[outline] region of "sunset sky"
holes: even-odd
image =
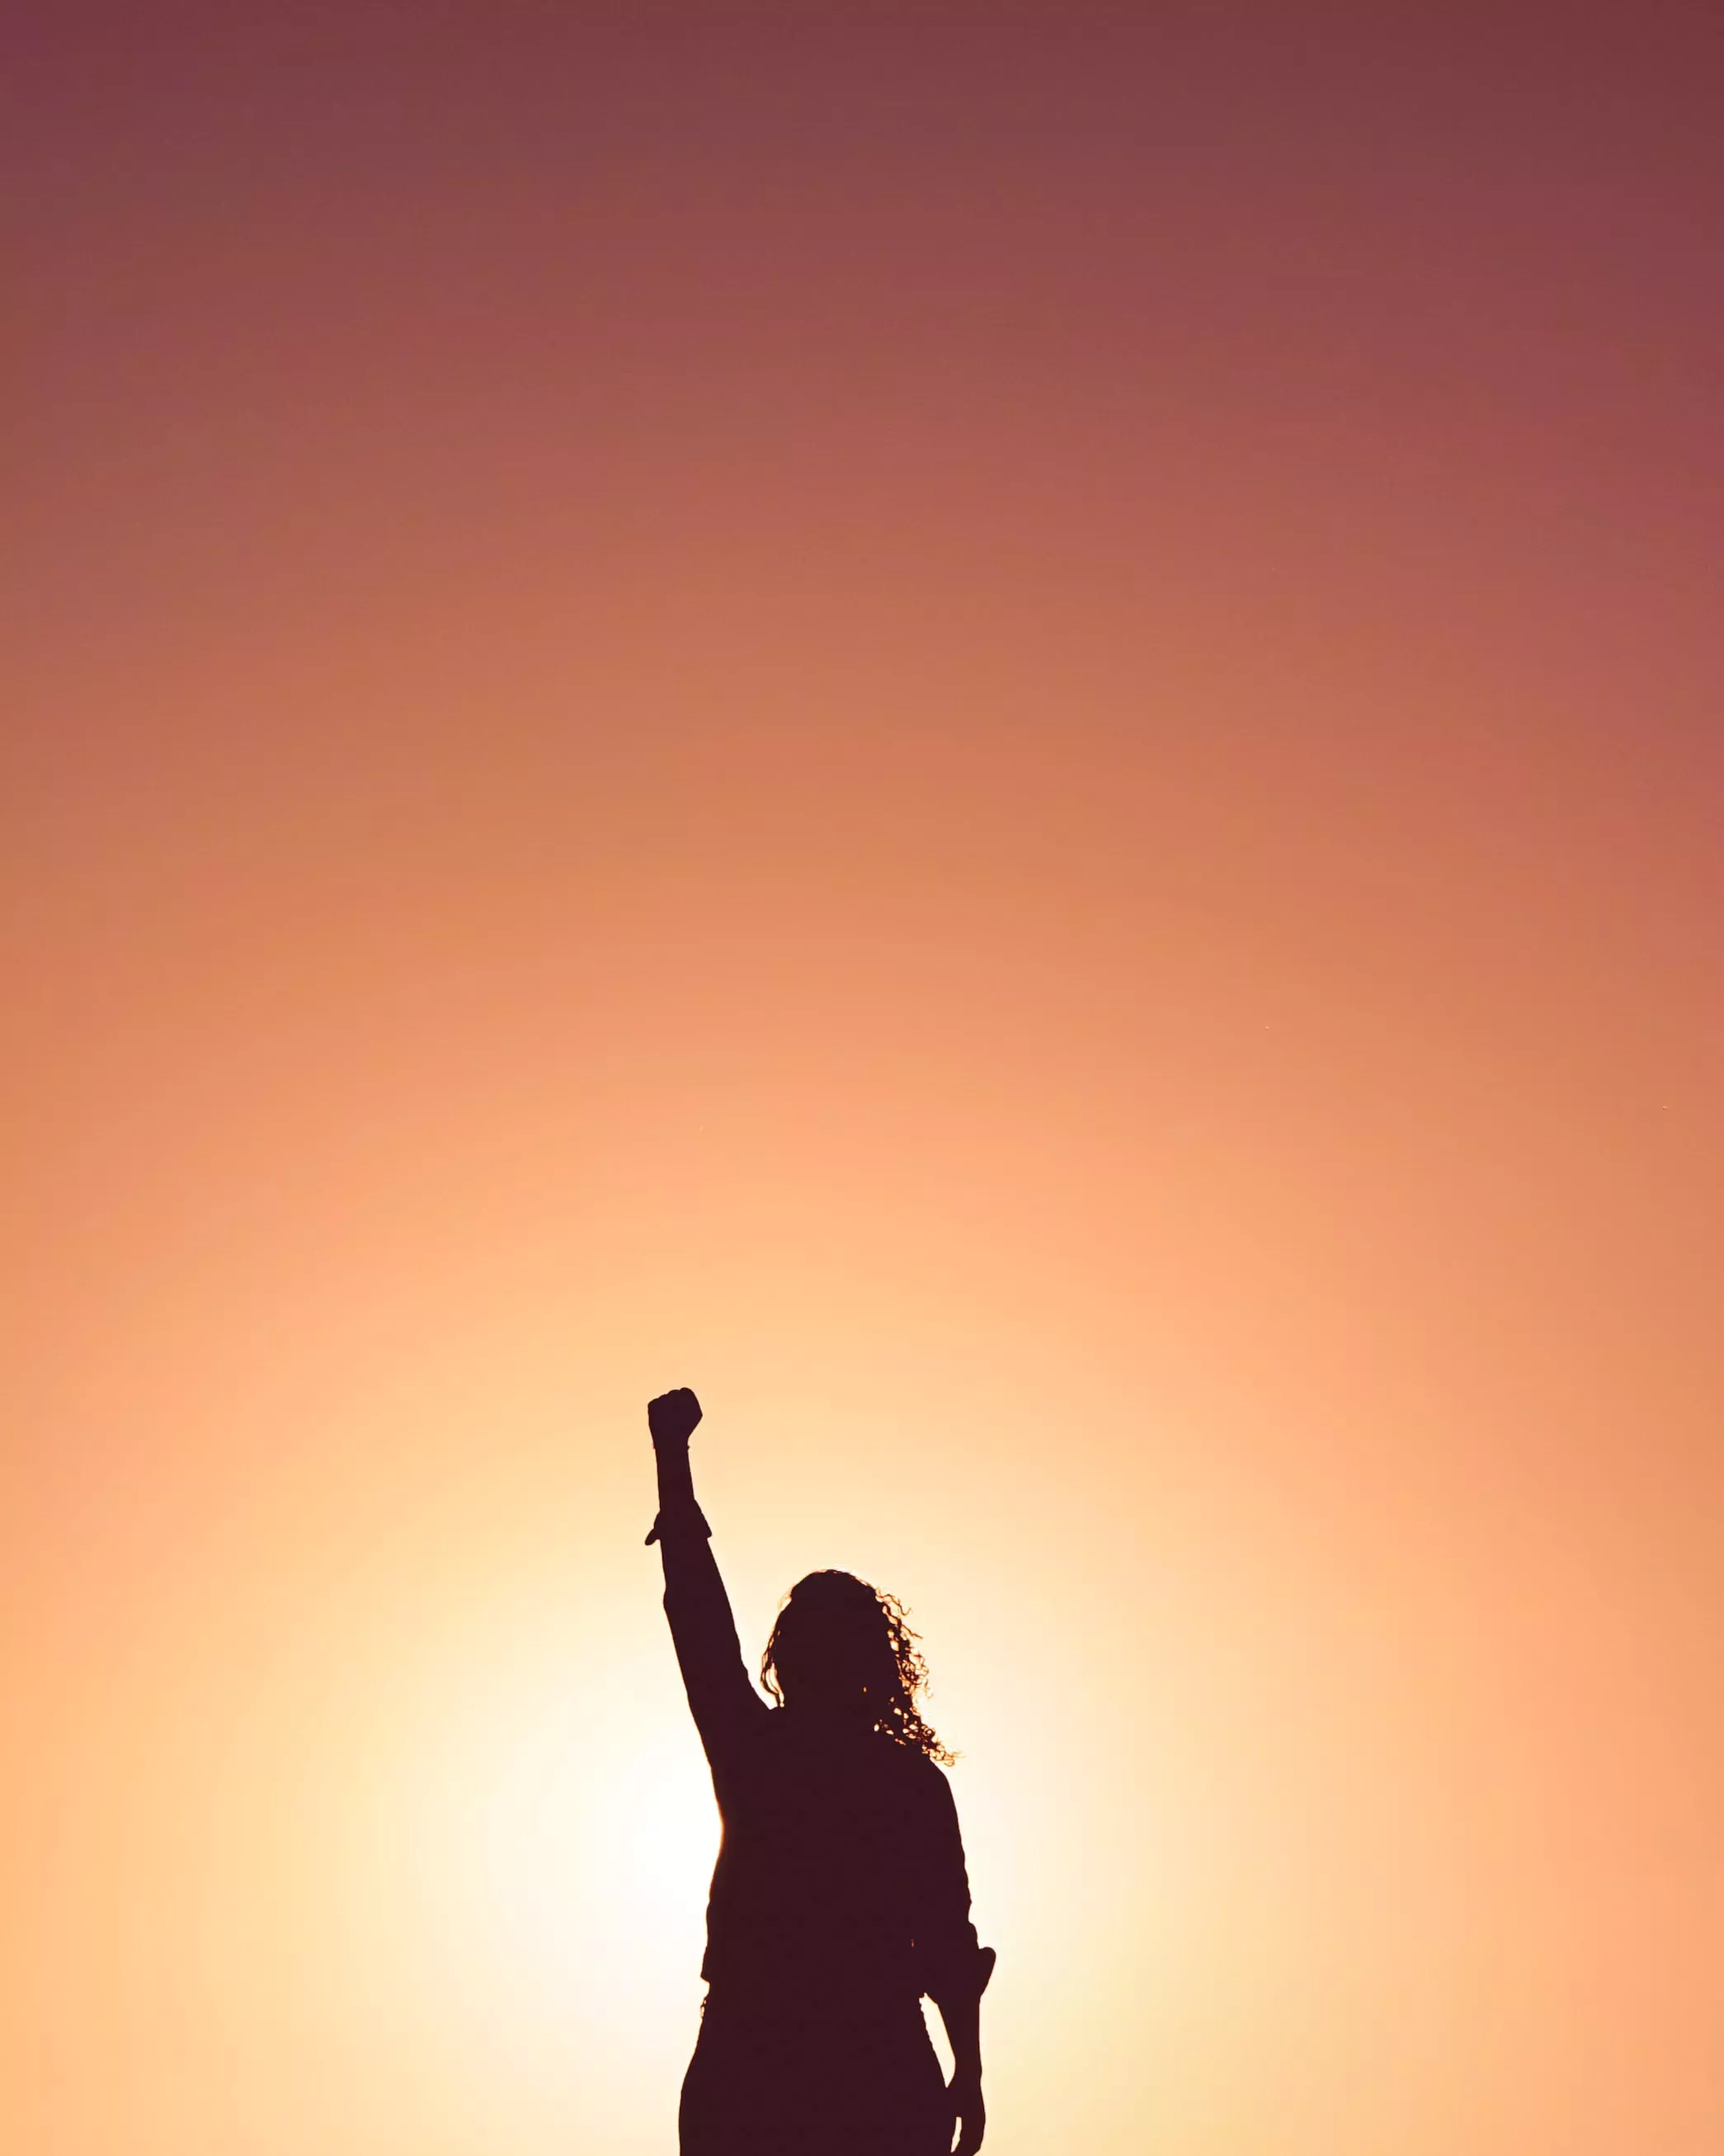
[[[841,1564],[899,1593],[923,1633],[995,1979],[983,2016],[992,2156],[1713,2156],[1724,2142],[1724,17],[1675,4],[736,4],[24,3],[6,36],[9,341],[0,870],[7,923],[4,1804],[3,2143],[20,2156],[672,2156],[716,1820],[659,1614],[645,1399],[676,1383],[702,1395],[696,1471],[751,1656],[795,1577]]]

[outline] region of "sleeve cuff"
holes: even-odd
[[[691,1502],[664,1508],[659,1512],[645,1539],[646,1547],[670,1538],[681,1539],[696,1537],[711,1540],[711,1530],[697,1503]]]

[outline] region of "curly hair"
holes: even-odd
[[[944,1745],[919,1710],[918,1698],[930,1688],[926,1663],[899,1599],[842,1570],[812,1572],[793,1587],[781,1604],[760,1664],[762,1684],[777,1704],[785,1704],[781,1679],[787,1650],[794,1657],[798,1645],[829,1667],[842,1667],[853,1675],[866,1699],[873,1727],[942,1765],[952,1765],[957,1756]]]

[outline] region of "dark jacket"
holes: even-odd
[[[838,1730],[768,1704],[748,1678],[725,1589],[698,1512],[680,1519],[662,1515],[666,1610],[691,1710],[711,1765],[724,1832],[710,1892],[704,1978],[733,1994],[880,2003],[956,1996],[978,1984],[978,1950],[957,1812],[947,1777],[931,1759],[878,1730]]]

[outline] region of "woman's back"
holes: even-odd
[[[956,1809],[944,1774],[931,1760],[879,1731],[837,1728],[783,1707],[764,1712],[712,1759],[724,1835],[709,1900],[707,1954],[701,1973],[710,1982],[771,1987],[810,1983],[824,1991],[916,1996],[929,1987],[931,1966],[976,1951]]]

